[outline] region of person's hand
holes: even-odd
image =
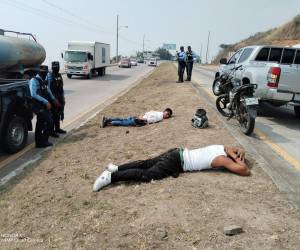
[[[237,156],[238,154],[238,159],[242,161],[246,160],[245,159],[245,151],[241,149],[239,150]]]
[[[61,105],[59,101],[55,99],[54,101],[54,105],[57,107],[61,107]]]
[[[51,108],[51,103],[49,101],[46,105],[46,107],[49,111]]]

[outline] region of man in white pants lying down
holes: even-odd
[[[149,182],[152,180],[162,179],[171,176],[176,177],[181,173],[189,171],[200,171],[206,169],[216,169],[225,168],[231,172],[243,176],[250,176],[250,171],[245,161],[245,151],[239,148],[220,145],[212,145],[210,146],[191,150],[187,149],[177,148],[172,149],[156,157],[145,160],[135,161],[118,166],[110,163],[107,168],[96,180],[93,186],[93,191],[95,192],[112,183],[123,181]]]

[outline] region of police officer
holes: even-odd
[[[41,64],[39,72],[36,76],[31,79],[29,83],[31,95],[33,99],[33,112],[37,115],[37,119],[35,133],[35,137],[36,147],[41,148],[48,147],[54,145],[48,141],[51,131],[53,124],[52,116],[51,111],[51,100],[55,103],[55,99],[49,88],[47,83],[46,78],[48,71],[48,66]]]
[[[53,134],[64,134],[67,132],[66,131],[60,128],[60,121],[63,121],[64,117],[64,113],[65,99],[63,85],[63,79],[60,73],[59,74],[60,65],[58,61],[54,61],[53,63],[52,61],[52,70],[51,74],[50,71],[47,76],[48,84],[48,86],[53,94],[58,103],[58,105],[52,107],[51,111],[52,111],[54,125],[53,128]]]
[[[183,81],[183,77],[185,69],[186,63],[186,53],[184,52],[184,48],[182,45],[180,48],[180,52],[177,53],[178,67],[178,75],[179,79],[178,79],[177,83],[182,83]]]
[[[194,59],[196,55],[194,53],[191,49],[191,46],[188,46],[188,50],[186,52],[186,63],[187,77],[186,81],[191,81],[192,72],[193,68]]]

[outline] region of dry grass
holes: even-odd
[[[300,249],[300,226],[299,215],[261,169],[253,154],[247,156],[252,166],[252,177],[242,177],[223,171],[207,171],[183,174],[176,179],[172,177],[150,183],[133,183],[112,185],[95,194],[91,191],[93,182],[109,162],[120,164],[131,160],[142,159],[156,155],[173,147],[185,147],[194,148],[211,144],[223,144],[238,145],[222,124],[218,115],[205,100],[200,98],[189,83],[176,84],[176,68],[171,64],[162,64],[152,75],[108,107],[97,117],[72,134],[46,154],[43,158],[27,176],[0,197],[0,234],[20,233],[20,240],[26,237],[44,242],[10,243],[0,242],[0,249],[181,249]],[[175,117],[157,124],[137,128],[111,127],[99,129],[100,116],[139,114],[151,109],[161,110],[168,106],[174,109]],[[210,122],[210,127],[203,130],[191,127],[190,119],[197,107],[206,108]],[[244,233],[233,237],[223,235],[223,227],[236,223],[244,228]]]

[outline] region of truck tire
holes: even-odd
[[[71,74],[67,74],[67,76],[70,80],[72,77],[72,75]]]
[[[4,141],[4,150],[9,153],[14,153],[19,151],[25,147],[27,141],[28,133],[28,127],[26,122],[24,118],[19,116],[12,116],[8,121],[6,128],[3,135]]]
[[[300,118],[300,106],[294,106],[294,111],[296,116]]]
[[[213,83],[212,86],[212,90],[214,95],[217,96],[219,96],[223,93],[220,91],[221,81],[220,83],[220,78],[216,78]]]
[[[100,68],[98,71],[98,76],[104,76],[105,75],[105,71],[104,68]]]

